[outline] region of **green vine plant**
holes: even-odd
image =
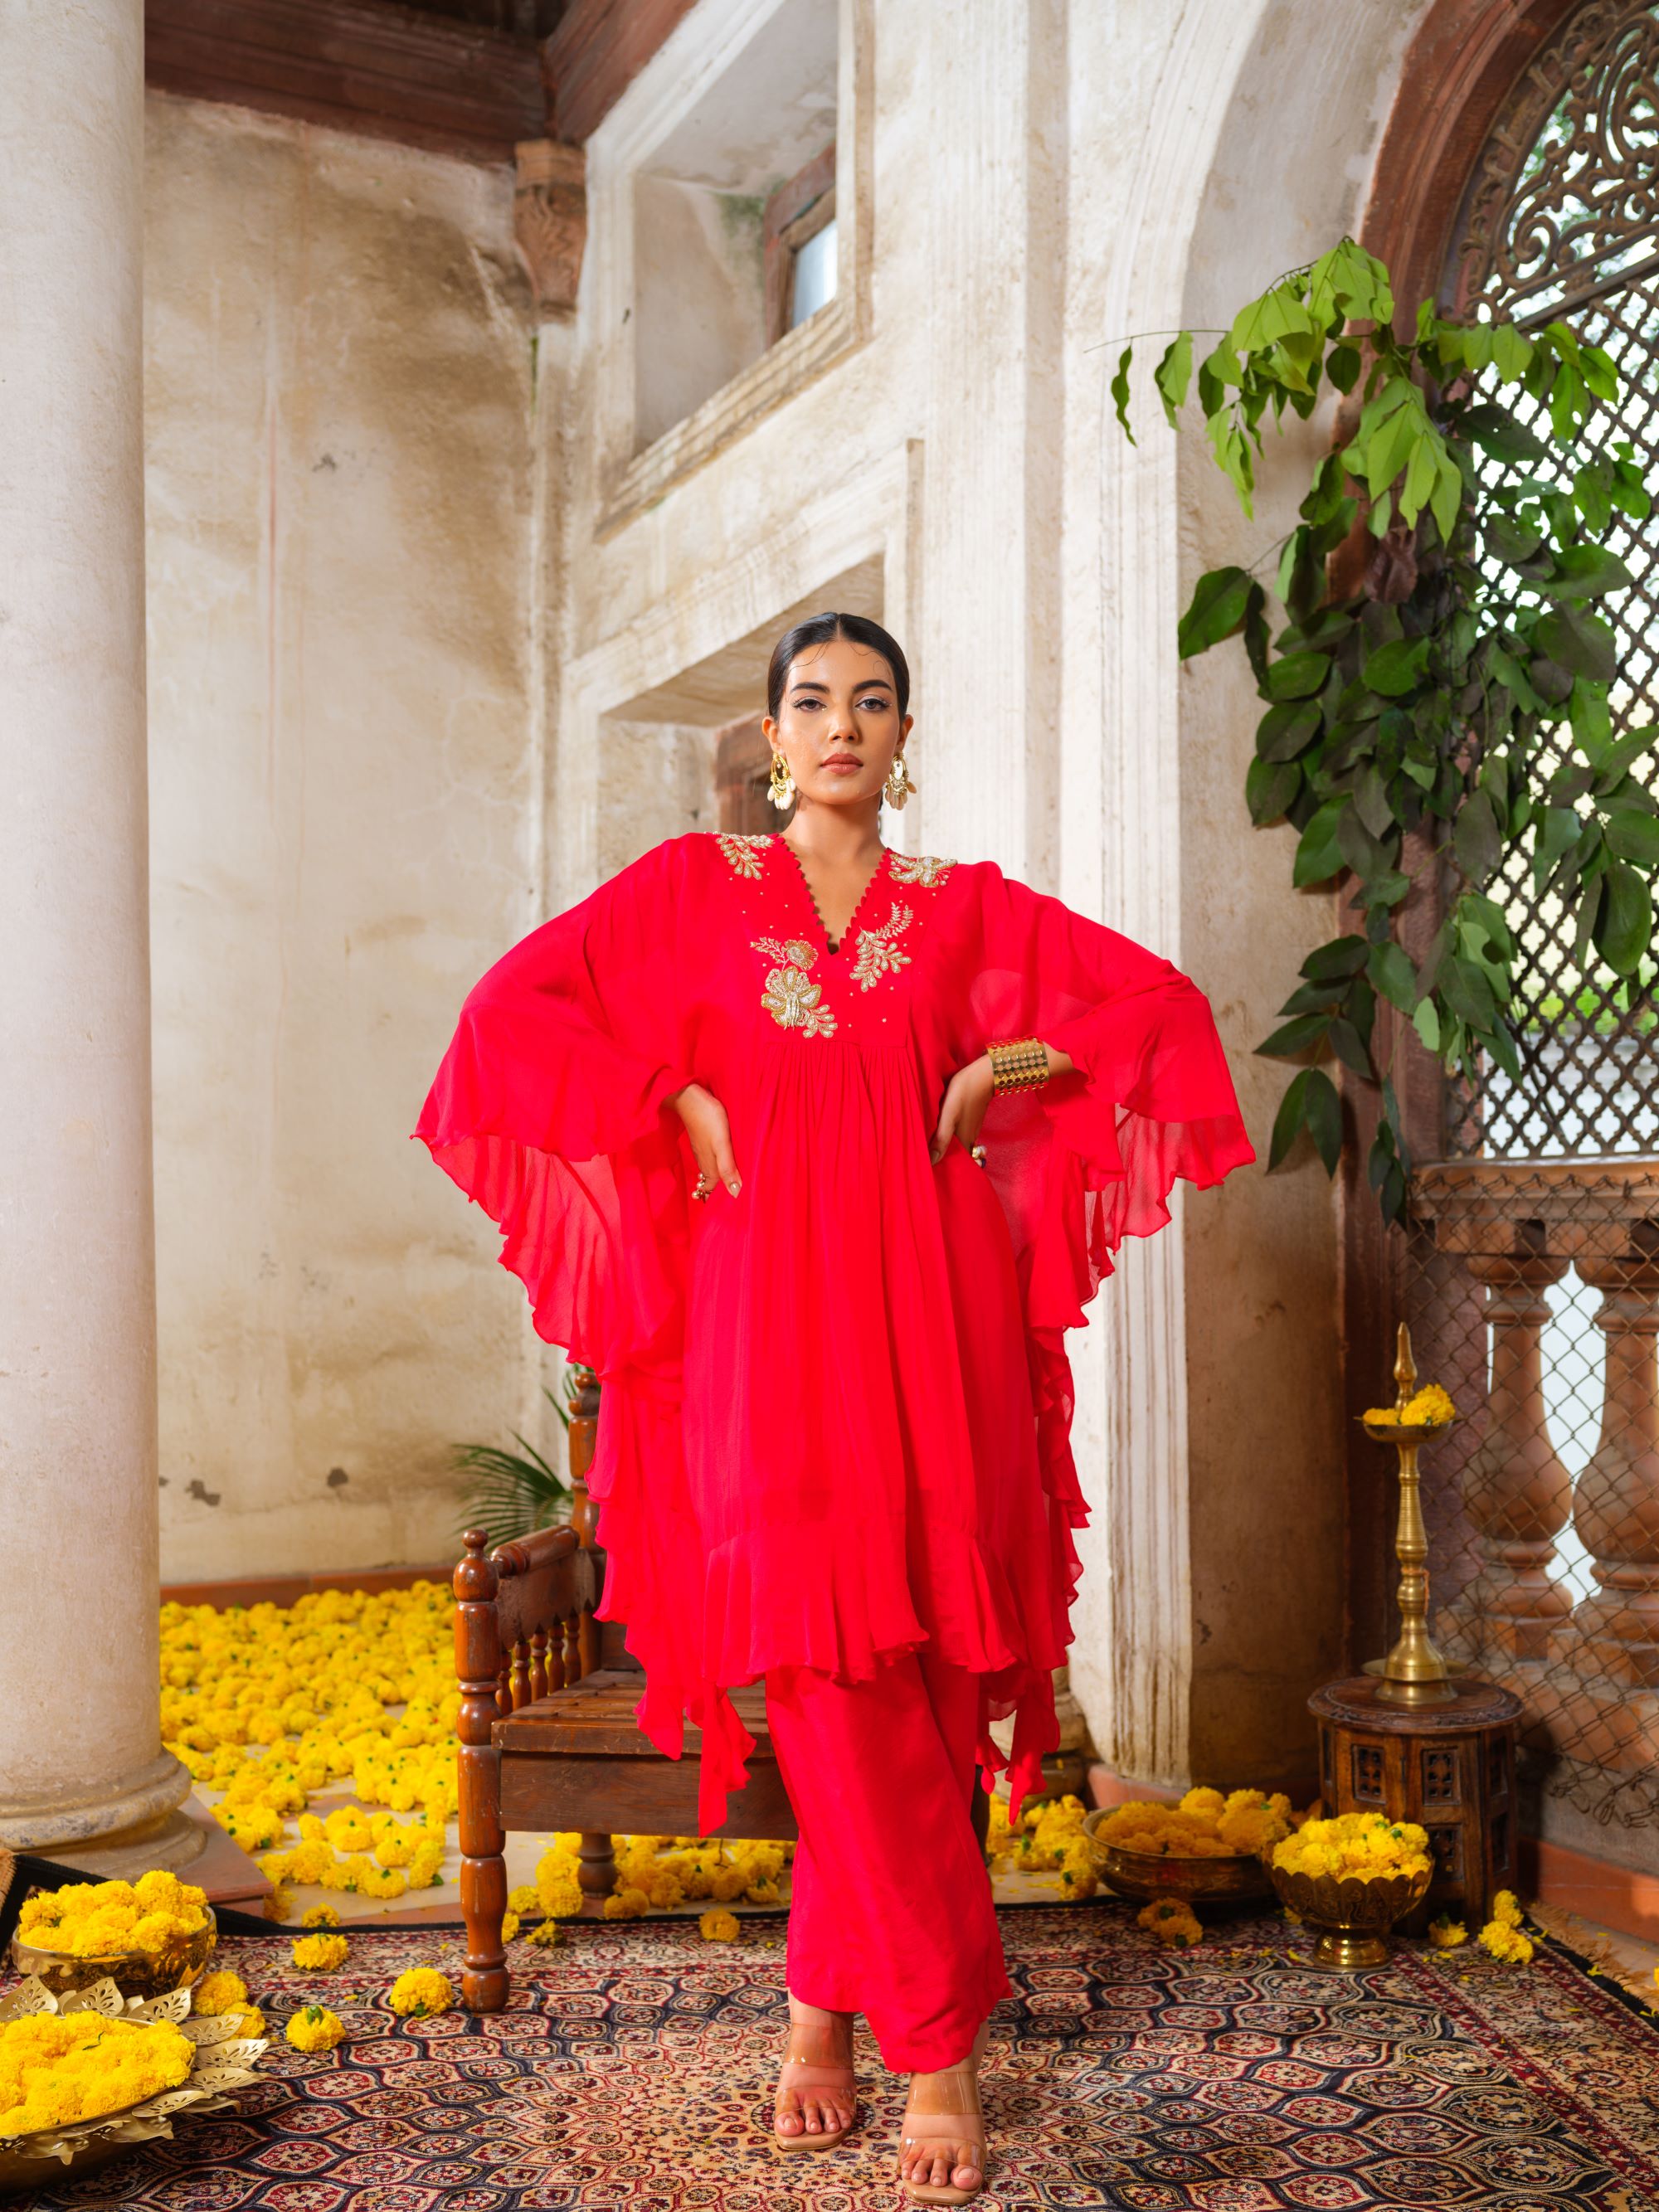
[[[1347,239],[1254,299],[1195,368],[1196,396],[1213,454],[1249,516],[1265,427],[1312,414],[1328,386],[1341,396],[1346,441],[1321,460],[1268,586],[1245,568],[1224,566],[1200,576],[1178,629],[1182,659],[1239,636],[1264,704],[1244,795],[1257,828],[1288,820],[1298,832],[1291,880],[1309,889],[1345,878],[1353,927],[1311,952],[1261,1054],[1304,1063],[1287,1087],[1273,1127],[1268,1167],[1280,1166],[1305,1131],[1333,1176],[1344,1145],[1340,1098],[1324,1063],[1336,1062],[1376,1091],[1379,1113],[1366,1169],[1386,1219],[1402,1218],[1412,1166],[1393,1076],[1401,1024],[1377,1022],[1378,998],[1395,1008],[1450,1073],[1474,1080],[1484,1058],[1522,1081],[1512,1014],[1519,948],[1491,887],[1519,848],[1539,891],[1572,925],[1580,971],[1598,961],[1646,1005],[1659,854],[1659,804],[1638,770],[1659,731],[1614,732],[1608,696],[1617,674],[1614,633],[1600,605],[1633,580],[1604,541],[1614,516],[1645,517],[1650,500],[1628,441],[1598,446],[1589,428],[1619,398],[1613,362],[1560,320],[1528,333],[1509,320],[1451,319],[1424,302],[1409,339],[1398,334],[1387,267]],[[1182,330],[1164,350],[1153,379],[1172,428],[1194,381],[1194,332]],[[1420,964],[1407,955],[1400,928],[1414,884],[1428,890],[1440,920]],[[1133,341],[1122,348],[1110,386],[1127,434]],[[1360,565],[1331,556],[1359,537],[1361,588],[1338,597],[1332,578]],[[1502,400],[1505,387],[1535,402],[1525,423]]]

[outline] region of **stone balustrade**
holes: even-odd
[[[1527,1739],[1535,1749],[1604,1771],[1613,1787],[1634,1782],[1659,1761],[1659,1166],[1613,1160],[1469,1161],[1427,1165],[1413,1180],[1413,1217],[1442,1259],[1461,1265],[1483,1292],[1487,1377],[1485,1428],[1462,1466],[1462,1503],[1480,1552],[1480,1571],[1437,1614],[1434,1632],[1451,1659],[1513,1690],[1523,1701]],[[1560,1461],[1547,1411],[1541,1335],[1551,1315],[1544,1293],[1572,1270],[1601,1297],[1595,1322],[1607,1340],[1598,1442],[1574,1482]],[[1577,1602],[1553,1566],[1570,1524],[1589,1555],[1595,1589]]]

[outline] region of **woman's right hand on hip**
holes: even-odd
[[[705,1192],[722,1183],[734,1198],[742,1188],[732,1150],[728,1118],[721,1103],[702,1085],[693,1083],[677,1093],[668,1102],[684,1121],[699,1170]]]

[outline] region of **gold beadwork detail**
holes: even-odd
[[[911,908],[894,903],[888,922],[879,929],[862,928],[860,933],[858,951],[853,970],[853,979],[861,990],[871,990],[886,976],[910,964],[910,956],[892,941],[908,927],[912,918]]]
[[[956,863],[953,860],[928,855],[907,855],[890,852],[889,863],[892,880],[900,884],[934,888],[943,882]]]
[[[778,963],[767,974],[761,1000],[763,1006],[781,1027],[800,1030],[806,1037],[834,1034],[836,1025],[833,1011],[822,1004],[822,987],[811,981],[809,972],[817,956],[815,948],[803,940],[778,941],[769,938],[751,941],[752,948]]]
[[[771,836],[764,833],[751,835],[721,831],[714,833],[723,855],[737,874],[749,879],[758,879],[762,874],[763,852],[774,842]]]

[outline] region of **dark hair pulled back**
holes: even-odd
[[[776,720],[792,663],[804,652],[841,637],[878,653],[889,665],[895,688],[897,712],[902,718],[908,709],[910,680],[907,660],[896,641],[882,626],[868,617],[851,613],[827,612],[799,623],[781,638],[773,651],[768,672],[767,693],[769,715]]]

